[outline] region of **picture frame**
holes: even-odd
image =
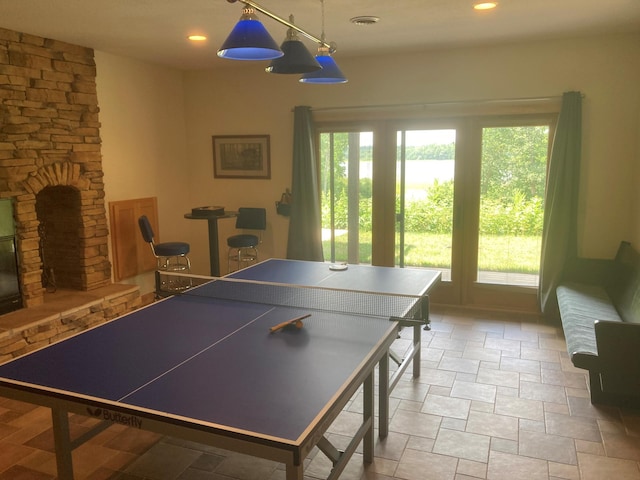
[[[223,136],[212,136],[214,171],[214,178],[255,179],[270,179],[270,135],[223,135]]]

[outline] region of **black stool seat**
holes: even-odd
[[[183,242],[166,242],[164,243],[155,244],[154,248],[157,255],[165,257],[185,255],[190,252],[190,244]]]
[[[249,234],[241,234],[232,236],[227,238],[227,243],[230,248],[244,248],[257,246],[259,244],[259,240],[258,236]]]

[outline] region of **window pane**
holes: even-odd
[[[543,206],[548,150],[549,126],[543,125],[484,128],[482,140],[481,189],[477,280],[482,283],[537,286],[539,270],[543,216]]]
[[[373,132],[332,132],[320,134],[321,195],[323,250],[325,259],[334,262],[362,263],[371,264],[372,222],[372,158]]]
[[[451,280],[454,178],[456,129],[438,129],[436,130],[410,130],[397,132],[396,191],[396,264],[400,266],[427,267],[442,270],[442,280],[447,281]]]

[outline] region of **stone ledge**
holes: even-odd
[[[36,307],[26,308],[0,316],[0,363],[55,342],[79,332],[139,308],[142,304],[139,287],[134,285],[112,284],[107,286],[88,291],[65,290],[45,295],[45,303]]]

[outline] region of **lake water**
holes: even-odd
[[[426,190],[437,180],[441,182],[454,179],[455,160],[411,160],[405,162],[405,187],[408,199],[418,199],[426,197]],[[360,162],[360,178],[372,178],[372,162]],[[397,176],[399,177],[400,173],[398,168]]]

